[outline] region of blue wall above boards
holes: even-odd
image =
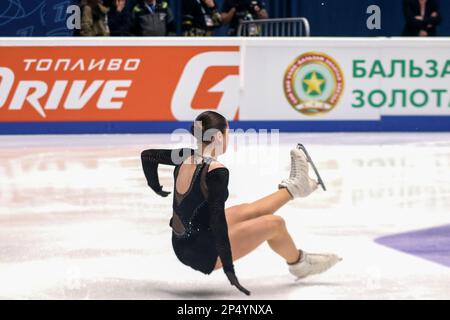
[[[379,120],[369,121],[277,121],[236,121],[229,123],[232,129],[238,129],[271,130],[276,129],[282,132],[391,132],[449,132],[450,128],[450,116],[386,116]],[[0,123],[0,135],[29,134],[102,134],[143,133],[171,133],[177,129],[189,129],[192,122],[177,122],[156,121],[152,122],[44,122]]]
[[[401,34],[404,22],[402,11],[402,0],[265,0],[271,17],[284,17],[303,16],[308,18],[312,24],[312,36],[397,36]],[[66,9],[74,0],[0,0],[0,36],[69,36],[73,33],[66,28]],[[367,7],[374,4],[380,6],[382,17],[382,30],[370,30],[366,29]],[[439,36],[450,36],[450,0],[439,0],[444,20],[439,29]],[[179,22],[181,17],[181,0],[169,0]],[[217,0],[220,7],[224,0]],[[220,30],[219,34],[224,35],[224,30]]]

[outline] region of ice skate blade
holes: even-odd
[[[302,150],[305,154],[307,158],[307,160],[311,165],[317,177],[318,182],[321,186],[324,191],[328,191],[327,190],[323,181],[315,165],[303,144],[300,144],[300,142],[297,146],[298,149]]]

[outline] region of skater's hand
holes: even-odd
[[[166,197],[171,194],[171,192],[167,192],[167,191],[162,190],[156,193],[162,197]]]
[[[247,290],[247,289],[240,285],[240,284],[235,274],[231,272],[226,272],[226,274],[231,284],[231,285],[235,286],[238,290],[245,294],[249,296],[251,293],[251,292]]]

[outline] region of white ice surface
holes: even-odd
[[[171,198],[159,198],[147,187],[141,168],[139,153],[146,148],[170,148],[175,146],[167,135],[71,135],[67,136],[0,136],[0,298],[67,299],[223,299],[247,298],[230,286],[220,270],[207,277],[180,264],[172,252],[168,222],[171,214]],[[229,206],[255,200],[274,191],[280,180],[288,174],[289,148],[299,142],[305,144],[320,171],[329,190],[316,192],[309,198],[292,202],[277,212],[287,220],[288,227],[299,246],[309,251],[330,251],[338,253],[344,258],[343,262],[326,274],[297,282],[288,274],[285,263],[265,245],[236,263],[237,274],[243,284],[253,292],[251,299],[396,299],[450,299],[450,268],[378,245],[373,240],[381,236],[450,223],[450,134],[396,134],[364,133],[334,134],[282,134],[280,146],[233,146],[222,160],[231,170]],[[168,189],[172,189],[171,168],[160,167],[161,183]]]

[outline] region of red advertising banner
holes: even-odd
[[[47,46],[0,46],[0,122],[53,122],[76,121],[159,121],[192,120],[192,114],[199,109],[219,109],[230,118],[236,118],[238,113],[237,101],[239,62],[239,46],[79,46],[69,47]]]

